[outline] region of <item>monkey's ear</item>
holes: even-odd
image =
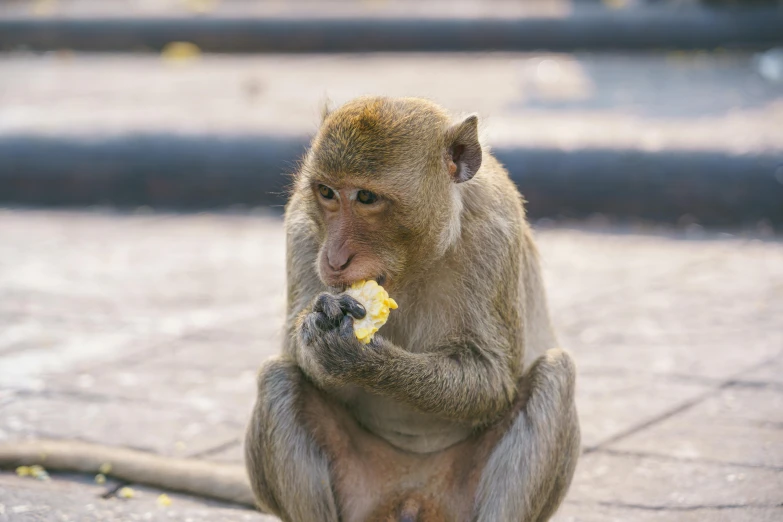
[[[332,111],[332,104],[330,99],[326,98],[323,102],[321,108],[321,123],[323,123]]]
[[[472,179],[480,167],[482,159],[482,152],[478,137],[478,119],[476,115],[471,115],[460,123],[453,125],[447,132],[447,142],[449,162],[449,172],[456,183],[461,183]]]

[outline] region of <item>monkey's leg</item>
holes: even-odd
[[[514,413],[506,432],[502,435],[492,451],[483,470],[475,500],[474,520],[490,522],[543,522],[551,517],[565,496],[573,475],[580,449],[580,433],[574,400],[575,368],[570,356],[561,350],[550,350],[533,364],[521,381],[521,407]]]
[[[338,521],[338,512],[332,490],[328,459],[315,442],[302,417],[302,405],[316,392],[305,380],[304,376],[296,364],[286,359],[274,359],[262,366],[258,378],[258,395],[246,436],[246,465],[252,488],[261,509],[274,513],[287,522]]]

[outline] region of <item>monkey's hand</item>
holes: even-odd
[[[298,330],[299,356],[300,367],[319,384],[326,385],[343,381],[357,364],[367,349],[355,336],[353,323],[354,319],[362,319],[366,314],[366,309],[355,299],[345,294],[336,296],[328,293],[322,293],[315,300],[310,311],[302,313]]]

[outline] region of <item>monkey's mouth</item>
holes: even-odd
[[[353,283],[361,281],[359,280],[356,281],[346,282],[340,285],[334,286],[332,287],[335,292],[340,293],[345,292]],[[387,282],[387,275],[380,275],[373,278],[367,278],[362,280],[375,280],[379,286],[384,286]]]

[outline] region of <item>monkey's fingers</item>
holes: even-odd
[[[48,470],[78,472],[96,474],[110,466],[109,475],[125,481],[251,506],[256,506],[244,466],[197,460],[167,457],[143,451],[120,447],[113,447],[77,441],[36,440],[0,443],[0,469],[13,469],[19,466],[41,465]]]
[[[340,325],[339,333],[341,337],[345,340],[351,340],[355,338],[354,329],[354,323],[352,315],[345,315]]]
[[[327,318],[325,314],[321,312],[310,312],[304,319],[301,329],[301,333],[302,339],[306,344],[310,344],[318,336],[320,332],[324,332],[334,328],[335,324]]]
[[[366,315],[366,311],[363,305],[353,297],[344,293],[339,299],[339,303],[342,310],[345,314],[349,314],[358,319],[363,319]]]
[[[316,299],[313,305],[313,312],[322,313],[334,326],[338,326],[344,314],[339,299],[335,296],[328,293],[321,293]]]

